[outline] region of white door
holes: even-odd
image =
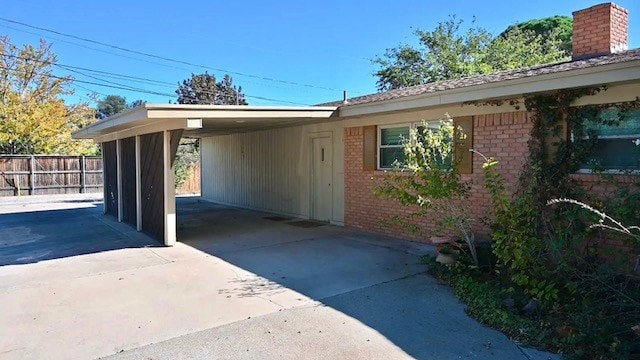
[[[332,142],[330,137],[319,137],[312,139],[312,212],[311,217],[316,220],[325,221],[329,222],[332,216]]]

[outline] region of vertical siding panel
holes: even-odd
[[[203,197],[208,200],[296,216],[305,217],[309,216],[310,143],[308,134],[317,131],[332,131],[334,139],[333,144],[334,164],[334,182],[336,186],[343,186],[335,181],[339,177],[343,177],[343,144],[341,136],[343,129],[341,124],[329,123],[327,124],[311,125],[211,137],[202,140],[202,151]],[[333,220],[342,221],[343,197],[343,189],[334,188],[334,192],[339,191],[339,195],[334,194],[334,207],[341,210],[334,212],[340,217]]]

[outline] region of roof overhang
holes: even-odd
[[[520,97],[527,94],[540,93],[563,89],[628,83],[640,80],[640,60],[626,62],[540,75],[458,88],[368,103],[343,106],[339,108],[339,114],[341,118],[354,117],[373,114],[379,114],[393,112],[467,103],[471,102]]]
[[[307,124],[327,121],[336,116],[336,107],[290,107],[219,105],[193,105],[171,104],[166,105],[150,104],[145,104],[140,106],[99,121],[72,134],[74,139],[92,139],[98,142],[102,142],[161,131],[181,129],[185,130],[184,136],[197,137],[219,135]]]

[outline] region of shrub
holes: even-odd
[[[396,163],[395,170],[385,177],[382,184],[375,189],[376,195],[397,199],[404,205],[411,206],[417,206],[419,210],[413,212],[405,219],[395,218],[397,222],[407,224],[411,227],[411,219],[424,216],[429,212],[439,214],[441,227],[449,229],[464,240],[465,244],[474,265],[478,267],[475,236],[473,230],[474,219],[470,217],[463,201],[470,196],[470,184],[462,180],[458,171],[454,157],[454,136],[464,137],[462,130],[455,131],[451,120],[443,120],[437,129],[429,128],[426,123],[416,129],[411,129],[409,137],[403,141],[403,148],[406,159],[405,163]]]

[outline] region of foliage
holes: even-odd
[[[544,249],[537,236],[536,231],[538,218],[537,214],[538,210],[534,202],[534,196],[537,186],[534,178],[513,200],[507,193],[504,179],[496,169],[498,162],[489,158],[485,158],[483,169],[486,187],[489,191],[493,207],[491,211],[492,218],[492,248],[496,261],[496,272],[506,277],[516,285],[524,289],[524,293],[543,300],[556,300],[558,296],[558,286],[549,274],[549,269],[544,261],[539,260],[544,258],[543,253]]]
[[[134,108],[146,104],[146,101],[145,101],[141,99],[137,99],[139,100],[135,100],[128,104],[128,108]]]
[[[539,343],[536,338],[547,332],[545,328],[540,326],[543,322],[520,315],[517,310],[505,308],[502,304],[504,299],[514,296],[513,291],[503,288],[501,283],[495,279],[481,277],[482,274],[476,271],[469,272],[466,268],[459,266],[452,267],[436,263],[432,257],[424,257],[423,262],[427,264],[431,273],[438,278],[449,283],[452,287],[456,296],[465,303],[467,313],[482,323],[493,327],[507,334],[514,340],[527,345],[538,345]],[[524,300],[519,298],[519,304]]]
[[[500,34],[500,37],[506,37],[508,33],[517,30],[533,31],[537,35],[550,38],[560,43],[559,47],[569,56],[571,53],[572,45],[573,19],[568,16],[552,16],[547,18],[537,19],[533,19],[509,26],[504,32]]]
[[[175,181],[176,187],[180,187],[188,178],[189,172],[190,169],[198,164],[200,160],[200,156],[199,141],[196,139],[181,139],[177,151],[175,166]]]
[[[576,358],[626,358],[640,354],[640,277],[629,270],[629,252],[633,246],[620,249],[607,246],[606,241],[612,238],[609,229],[634,239],[636,250],[640,249],[638,227],[627,225],[606,213],[619,214],[627,221],[637,224],[640,212],[640,179],[636,176],[601,176],[601,183],[616,189],[617,198],[611,193],[584,193],[590,189],[581,187],[573,174],[585,164],[598,140],[586,124],[587,119],[609,125],[622,124],[626,119],[626,109],[638,108],[638,101],[615,105],[622,110],[614,117],[605,119],[598,116],[599,111],[612,105],[571,106],[581,97],[596,94],[605,88],[587,88],[530,96],[525,101],[526,108],[534,114],[528,161],[523,170],[518,190],[512,195],[508,194],[504,180],[498,170],[499,162],[487,157],[483,168],[486,184],[493,205],[491,213],[492,248],[496,261],[494,274],[466,272],[462,275],[476,279],[481,278],[495,285],[499,294],[509,293],[509,297],[534,298],[542,301],[538,336],[528,335],[529,340]],[[495,326],[488,318],[497,316],[495,303],[481,302],[459,293],[467,302],[478,304],[477,312],[470,311],[474,316]],[[472,281],[455,282],[451,285],[460,287],[465,292],[474,291]],[[598,205],[594,208],[578,201],[562,198],[587,198]],[[571,130],[571,142],[566,130]]]
[[[528,27],[515,27],[498,36],[493,36],[486,29],[473,25],[465,32],[461,31],[462,20],[451,17],[445,21],[439,23],[433,31],[416,30],[415,34],[419,41],[419,46],[402,45],[387,50],[384,55],[372,60],[380,69],[373,74],[378,78],[377,84],[379,92],[438,81],[490,73],[565,60],[569,54],[562,47],[562,37],[559,32],[538,32]]]
[[[453,158],[454,148],[454,136],[458,136],[464,139],[464,134],[460,131],[455,131],[451,120],[441,121],[437,129],[430,128],[426,123],[419,127],[410,130],[409,138],[403,141],[403,148],[406,159],[405,164],[396,164],[397,171],[384,178],[383,183],[374,190],[377,195],[399,200],[401,204],[409,206],[417,206],[418,210],[411,213],[409,218],[423,217],[430,214],[441,219],[441,225],[453,231],[465,241],[474,265],[478,266],[475,237],[472,230],[473,220],[468,214],[464,200],[470,196],[470,184],[461,179]]]
[[[108,95],[102,99],[97,101],[97,109],[96,118],[103,119],[109,117],[127,109],[127,105],[126,100],[124,97],[117,95]]]
[[[102,99],[97,101],[97,110],[96,117],[100,119],[107,118],[127,109],[133,108],[147,103],[142,100],[136,100],[128,104],[125,97],[118,95],[107,95]]]
[[[67,105],[60,97],[74,93],[70,88],[72,77],[58,77],[52,74],[52,66],[58,61],[46,41],[41,41],[38,47],[29,45],[19,48],[12,44],[7,37],[0,37],[0,153],[19,154],[95,154],[96,148],[91,142],[72,140],[71,133],[91,123],[94,118],[94,112],[86,103]]]
[[[431,258],[425,258],[425,262],[436,277],[449,283],[457,296],[465,303],[467,313],[482,323],[498,329],[514,340],[527,346],[534,346],[560,352],[566,359],[615,359],[630,358],[640,350],[638,336],[633,334],[632,328],[638,321],[637,315],[629,317],[629,315],[638,312],[638,297],[630,298],[616,290],[621,286],[621,280],[609,285],[616,285],[613,289],[598,282],[599,276],[584,280],[583,286],[575,296],[562,303],[556,303],[546,311],[533,316],[525,314],[521,308],[529,299],[490,274],[472,271],[460,266],[455,267],[439,265]],[[628,294],[640,295],[640,282],[624,284]],[[508,308],[504,303],[505,298],[513,300],[514,306]]]
[[[596,215],[599,220],[598,222],[590,225],[588,229],[599,228],[606,229],[626,235],[639,242],[640,242],[640,227],[635,225],[628,225],[626,226],[621,222],[608,215],[604,212],[596,209],[584,203],[574,199],[560,198],[562,199],[552,199],[547,202],[547,205],[560,204],[566,203],[576,205]]]
[[[567,59],[569,55],[563,48],[564,45],[560,39],[559,30],[552,31],[548,33],[540,34],[525,28],[516,27],[500,36],[494,38],[486,50],[485,61],[492,68],[491,72],[502,70],[509,70],[556,62]]]
[[[232,84],[232,79],[229,75],[225,75],[222,81],[217,81],[215,76],[206,72],[202,74],[192,74],[190,78],[183,80],[176,91],[178,98],[178,103],[183,104],[198,104],[221,105],[247,105],[242,89]]]
[[[190,78],[183,80],[176,91],[178,95],[178,103],[183,104],[229,105],[248,105],[241,88],[232,84],[232,79],[229,75],[225,75],[222,81],[217,82],[214,75],[206,73],[202,74],[192,74]],[[189,169],[197,164],[200,159],[199,139],[181,139],[177,152],[175,167],[175,180],[177,188],[186,181],[189,174]]]

